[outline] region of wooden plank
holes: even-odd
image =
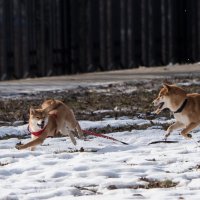
[[[141,38],[142,52],[142,56],[141,65],[147,66],[149,65],[148,54],[148,48],[149,36],[148,19],[148,1],[150,0],[141,0],[141,33],[142,37]]]
[[[6,58],[6,64],[7,78],[12,79],[18,78],[15,73],[14,64],[14,38],[13,21],[13,2],[12,0],[8,0],[6,1],[5,14],[5,34],[6,48],[5,46],[6,51],[6,55],[5,60]]]
[[[62,0],[61,1],[60,5],[61,15],[61,39],[62,57],[62,62],[63,68],[62,66],[62,71],[65,75],[66,72],[67,74],[71,73],[71,63],[72,65],[71,56],[71,20],[70,9],[71,9],[70,5],[70,1]]]
[[[99,0],[100,2],[99,10],[100,16],[100,69],[102,70],[106,70],[107,68],[108,61],[107,54],[108,49],[107,48],[107,16],[106,12],[107,8],[107,4],[105,0]]]
[[[138,67],[140,64],[141,66],[142,54],[142,43],[141,24],[141,2],[140,0],[136,0],[132,1],[133,0],[128,0],[128,11],[127,9],[128,15],[128,59],[129,67]]]
[[[71,39],[70,45],[71,47],[71,70],[70,68],[71,73],[75,73],[79,71],[80,57],[80,53],[79,46],[80,48],[79,37],[80,32],[79,21],[80,13],[77,12],[77,8],[79,8],[79,0],[70,0],[70,4],[71,6],[70,11],[70,15],[71,23],[70,21],[71,27],[71,33],[70,31]]]
[[[29,35],[28,28],[28,24],[30,20],[29,21],[28,8],[28,1],[23,1],[21,7],[22,26],[22,58],[22,64],[21,68],[23,69],[22,72],[23,73],[20,78],[23,77],[23,78],[27,78],[29,75],[29,40],[28,33]]]
[[[22,77],[23,70],[22,57],[22,42],[23,44],[22,37],[22,12],[21,3],[19,0],[15,0],[13,6],[13,20],[14,18],[13,27],[13,32],[14,44],[13,48],[14,54],[14,69],[15,77],[18,78]]]
[[[128,21],[127,16],[128,12],[127,11],[128,7],[127,0],[123,0],[125,1],[120,1],[120,9],[121,13],[120,16],[121,14],[120,21],[121,25],[120,32],[121,40],[120,44],[121,48],[121,60],[122,66],[123,68],[127,68],[128,64],[128,42],[129,44],[128,39],[128,32],[127,34],[128,28],[128,24],[127,26]],[[130,37],[129,39],[131,39]]]
[[[1,0],[0,3],[0,16],[2,20],[0,20],[0,28],[1,26],[0,33],[0,72],[1,76],[0,79],[3,80],[7,79],[8,77],[7,73],[6,56],[6,18],[5,13],[6,15],[6,8],[5,10],[6,4],[6,0]]]

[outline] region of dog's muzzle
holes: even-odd
[[[45,122],[46,121],[41,121],[41,122],[36,124],[42,129],[44,128]]]
[[[154,100],[153,103],[156,108],[157,106],[157,109],[162,109],[163,105],[164,107],[164,102],[158,102],[158,100]]]

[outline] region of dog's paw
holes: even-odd
[[[181,133],[181,135],[185,137],[187,139],[191,139],[192,137],[192,135],[190,134],[185,134]]]
[[[167,141],[168,136],[169,138],[170,133],[168,132],[167,131],[164,137],[164,140]]]
[[[15,147],[16,149],[20,150],[22,145],[22,143],[20,142],[16,144]]]
[[[191,134],[187,134],[187,136],[186,137],[190,139],[192,138],[192,135]]]
[[[164,140],[165,141],[167,141],[168,136],[167,138],[165,135]]]
[[[15,145],[15,148],[19,150],[20,150],[20,145]]]

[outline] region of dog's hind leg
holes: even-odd
[[[78,138],[82,139],[84,136],[84,135],[81,128],[79,123],[77,122],[75,129],[76,134]]]
[[[76,145],[77,143],[75,138],[74,135],[73,131],[69,130],[68,134],[73,144]]]
[[[83,139],[83,135],[84,136],[81,128],[80,125],[76,119],[73,111],[71,110],[72,117],[72,121],[69,123],[70,122],[66,122],[68,127],[73,130],[73,131],[77,137],[81,139],[82,137]]]
[[[75,139],[73,131],[69,129],[66,127],[65,127],[61,130],[60,131],[62,135],[68,135],[70,138],[73,144],[76,145],[76,139]]]
[[[188,133],[191,131],[199,125],[199,123],[190,123],[186,128],[181,131],[181,136],[182,134],[185,138],[189,139],[192,138],[192,135]]]

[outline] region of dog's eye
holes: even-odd
[[[36,117],[36,119],[40,119],[40,117]]]

